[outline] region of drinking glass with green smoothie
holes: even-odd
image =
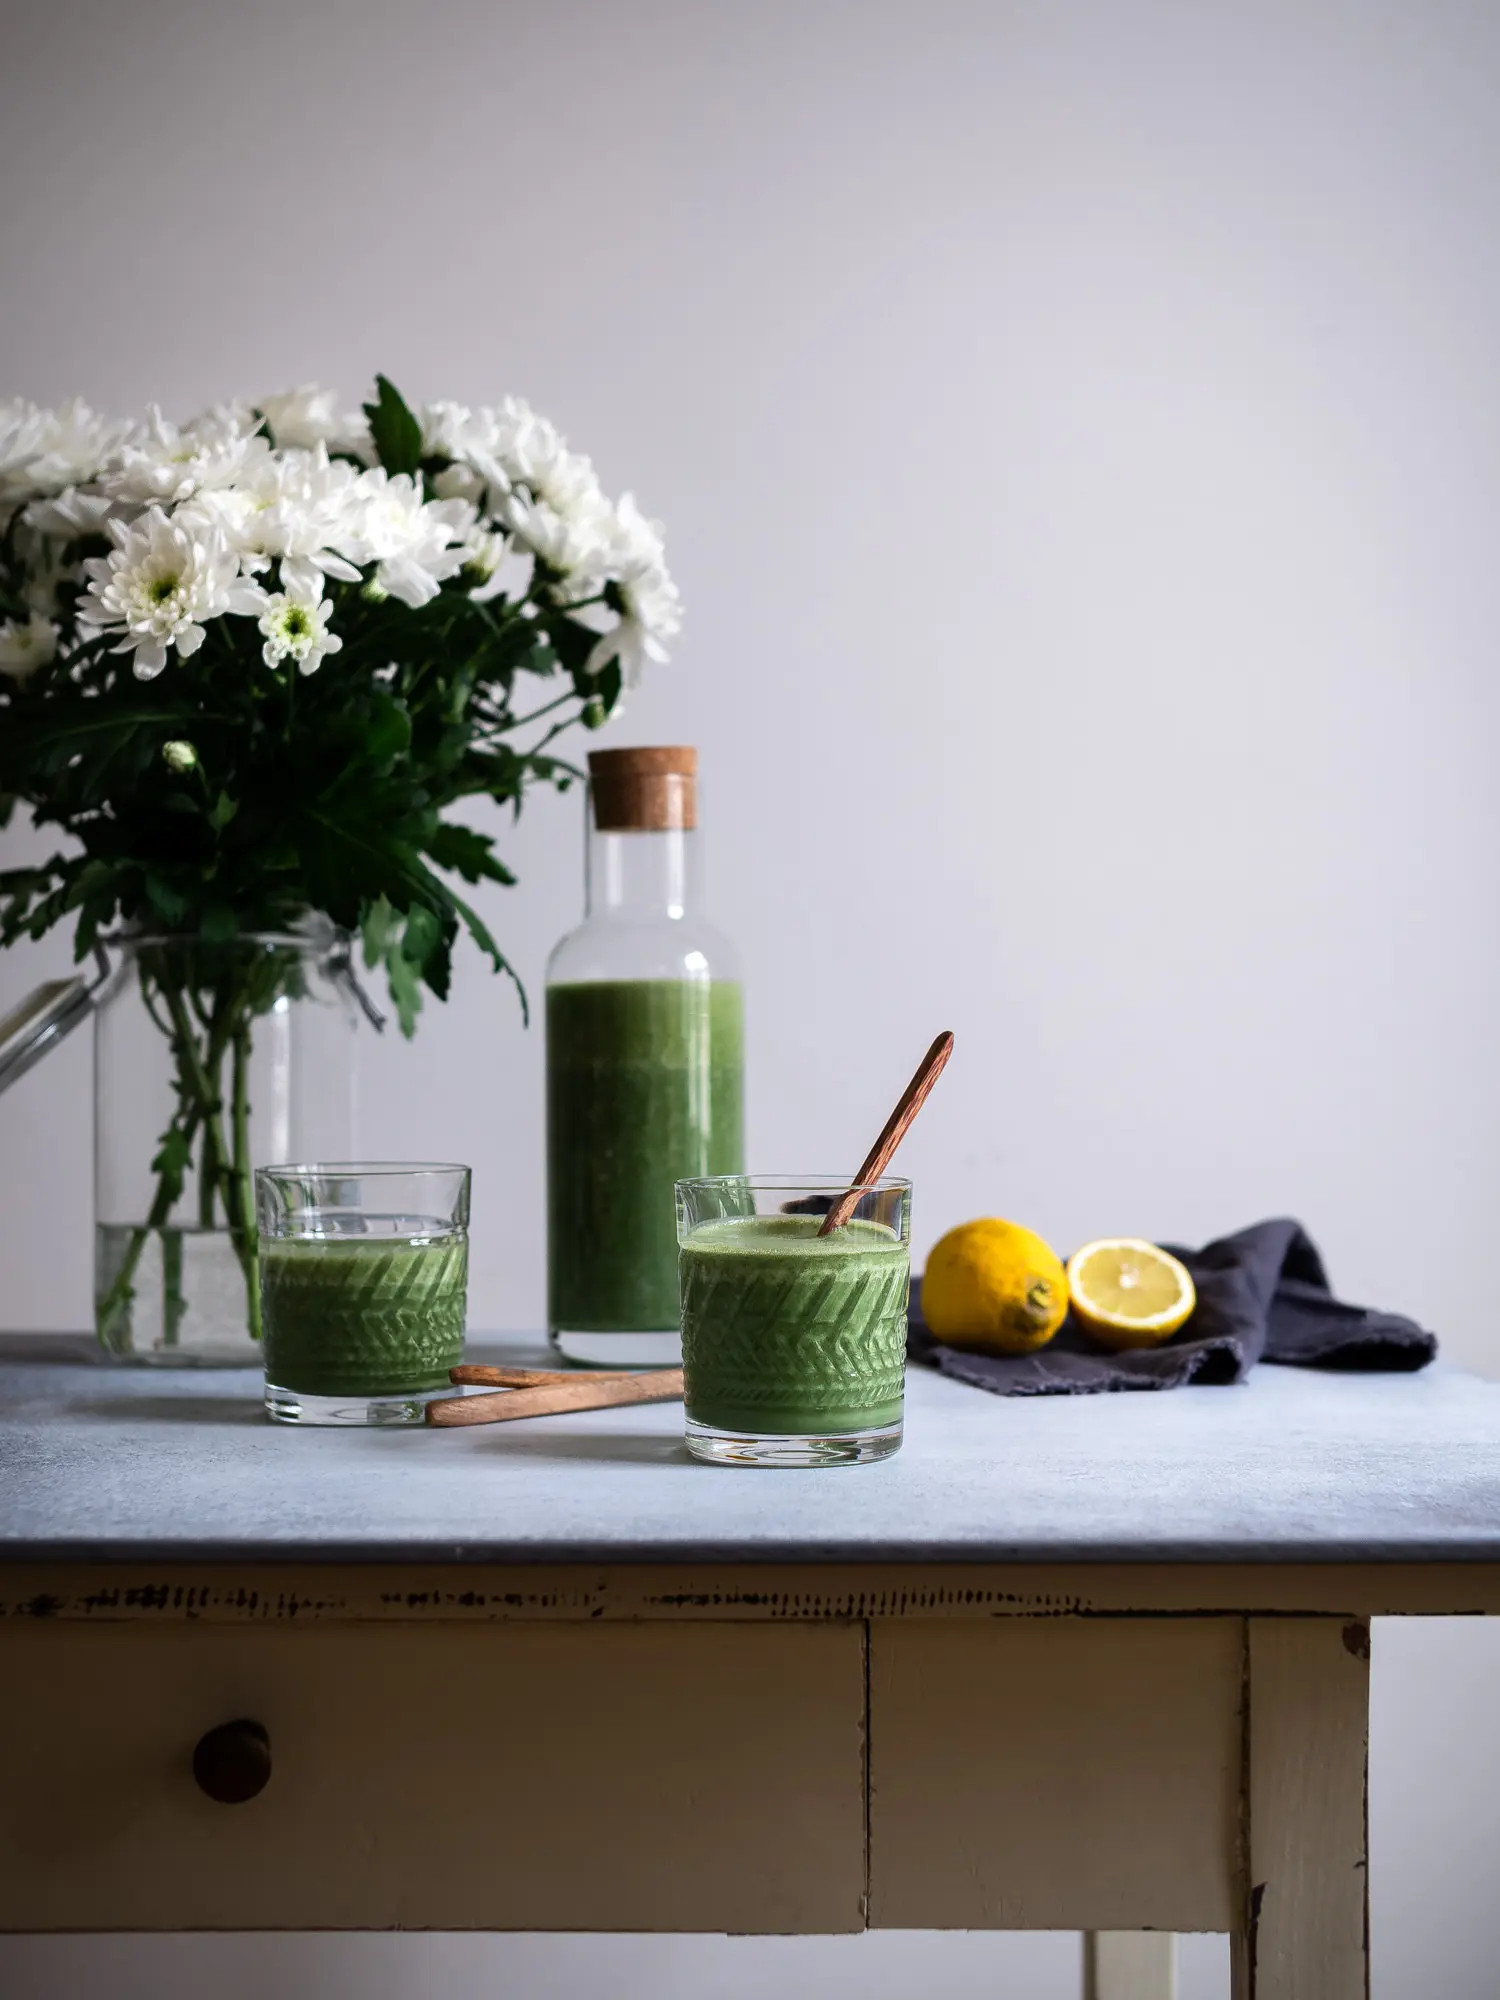
[[[278,1422],[330,1425],[397,1425],[423,1422],[429,1398],[451,1392],[449,1372],[461,1359],[465,1339],[470,1170],[460,1165],[335,1163],[268,1167],[256,1171],[266,1410]]]
[[[742,995],[735,953],[701,913],[701,835],[698,830],[697,756],[690,746],[658,746],[594,752],[590,757],[585,920],[556,947],[547,970],[546,1047],[549,1332],[553,1346],[574,1363],[613,1368],[675,1364],[679,1356],[675,1182],[685,1177],[737,1172],[743,1167]]]
[[[862,1463],[890,1456],[902,1440],[910,1250],[910,1182],[887,1176],[858,1187],[857,1203],[846,1223],[822,1234],[830,1210],[855,1192],[847,1180],[727,1175],[681,1180],[676,1188],[687,1449],[699,1459],[726,1464],[793,1467]]]

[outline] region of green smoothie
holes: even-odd
[[[897,1423],[903,1412],[909,1248],[881,1224],[857,1221],[820,1239],[817,1215],[765,1215],[703,1223],[684,1239],[680,1253],[681,1321],[687,1416],[701,1425],[741,1433],[803,1435],[864,1431]]]
[[[266,1378],[275,1387],[318,1396],[395,1394],[444,1387],[463,1350],[466,1320],[467,1239],[461,1235],[430,1239],[263,1239],[260,1248]]]
[[[702,980],[644,980],[553,985],[547,991],[547,1068],[549,1319],[553,1329],[608,1333],[674,1331],[678,1320],[677,1252],[674,1183],[681,1178],[743,1171],[742,998],[738,983]]]

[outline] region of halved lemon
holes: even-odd
[[[1179,1260],[1152,1243],[1137,1239],[1106,1239],[1090,1243],[1074,1253],[1067,1266],[1071,1309],[1094,1339],[1113,1349],[1143,1348],[1161,1343],[1182,1327],[1195,1308],[1196,1295],[1192,1277]]]

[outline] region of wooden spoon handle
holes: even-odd
[[[449,1370],[451,1382],[458,1386],[467,1386],[516,1388],[582,1380],[611,1381],[626,1379],[642,1371],[564,1369],[558,1370],[467,1364],[461,1364]]]
[[[464,1426],[621,1405],[679,1399],[685,1393],[681,1367],[633,1373],[608,1380],[572,1375],[561,1381],[505,1390],[495,1394],[440,1399],[427,1404],[426,1423],[438,1427]]]
[[[953,1033],[946,1031],[935,1039],[891,1115],[870,1153],[860,1167],[854,1184],[833,1204],[817,1233],[824,1237],[848,1222],[864,1191],[883,1174],[950,1057],[954,1044]]]

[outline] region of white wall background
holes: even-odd
[[[715,908],[751,967],[751,1164],[818,1167],[852,1159],[937,1026],[957,1030],[960,1057],[910,1142],[920,1244],[973,1213],[1013,1214],[1066,1247],[1101,1232],[1202,1238],[1279,1209],[1307,1220],[1344,1291],[1425,1316],[1469,1366],[1494,1363],[1490,1229],[1497,1202],[1498,621],[1500,13],[1461,1],[909,1],[554,0],[544,9],[475,0],[130,0],[0,4],[0,392],[175,410],[322,377],[356,396],[379,367],[416,397],[527,394],[666,523],[690,618],[683,646],[606,741],[696,740],[704,758]],[[1500,1644],[1477,1629],[1383,1627],[1376,1639],[1375,1878],[1379,2000],[1488,2000],[1500,1753],[1488,1698]],[[471,961],[415,1041],[365,1047],[362,1142],[369,1151],[475,1163],[477,1323],[535,1326],[543,1309],[540,1049],[505,988]],[[210,1977],[222,1993],[436,1995],[486,1981],[522,2000],[601,1980],[582,1943],[418,1940],[13,1945],[14,1994],[155,1993]],[[9,1326],[80,1327],[88,1318],[88,1047],[78,1041],[0,1103],[0,1319]],[[770,1977],[792,1994],[910,1979],[912,1946],[636,1942],[601,1976],[616,1992],[728,1995]],[[484,909],[532,984],[581,896],[577,803],[533,804],[508,844],[522,883]],[[983,1938],[922,1946],[920,1978],[938,1995],[1072,1992],[1071,1943]],[[62,940],[0,961],[0,1006],[67,957]],[[1215,1992],[1220,1961],[1196,1947],[1189,1995]]]

